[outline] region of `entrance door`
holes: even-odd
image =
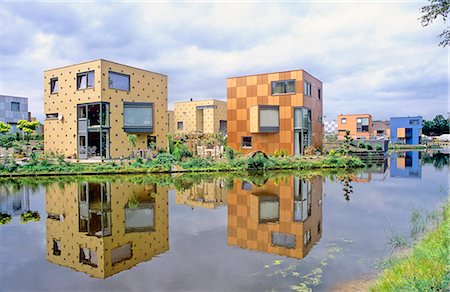
[[[302,131],[300,130],[296,130],[294,133],[294,155],[302,155],[303,151],[303,142]]]
[[[86,105],[78,105],[77,111],[78,125],[78,158],[81,159],[87,159],[88,157],[88,149],[87,128],[87,118]]]
[[[78,137],[78,155],[79,159],[86,159],[88,158],[87,143],[87,136],[85,135],[79,134]]]

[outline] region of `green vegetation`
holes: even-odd
[[[437,17],[442,17],[443,22],[446,22],[448,14],[450,10],[450,4],[448,0],[429,0],[429,5],[423,6],[421,10],[423,14],[420,18],[422,26],[425,27],[431,24]],[[450,44],[450,30],[448,26],[444,30],[438,37],[442,39],[438,46],[446,47]]]
[[[430,213],[427,217],[433,224],[436,228],[427,234],[423,240],[414,246],[409,256],[399,257],[392,259],[387,262],[388,266],[376,283],[371,289],[373,291],[447,291],[450,285],[450,202],[443,208],[442,215],[443,219],[439,220],[439,214],[435,212]],[[411,238],[417,239],[417,235],[424,231],[427,220],[416,211],[411,214]],[[392,243],[400,247],[407,245],[407,240],[398,236],[391,239]],[[439,225],[438,221],[442,221]]]
[[[422,133],[428,136],[439,136],[443,134],[449,134],[450,128],[450,118],[445,119],[442,115],[438,115],[432,120],[423,120],[422,127]]]
[[[341,147],[342,151],[344,155],[348,155],[353,142],[353,138],[351,137],[350,132],[349,130],[346,130],[344,137],[345,140],[342,142]]]
[[[4,122],[0,121],[0,134],[6,134],[10,132],[11,126],[8,124]]]
[[[10,223],[12,220],[12,216],[8,214],[0,213],[0,225],[2,225]]]
[[[32,222],[32,221],[36,222],[40,220],[40,214],[36,211],[26,211],[20,214],[20,221],[21,223],[25,223]]]

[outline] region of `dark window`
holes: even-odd
[[[51,78],[50,81],[50,91],[53,95],[53,93],[58,93],[59,89],[58,78]]]
[[[58,117],[58,113],[49,113],[51,114],[46,114],[46,119],[57,119]]]
[[[182,121],[178,121],[177,124],[177,129],[179,130],[183,130],[183,122]]]
[[[306,81],[304,83],[304,94],[307,96],[311,96],[312,94],[312,87],[311,83],[310,83]]]
[[[130,89],[130,77],[131,76],[123,74],[109,71],[109,88],[113,89],[117,89],[127,91],[131,90]]]
[[[61,254],[61,244],[60,240],[57,240],[53,239],[53,255],[60,256]]]
[[[217,109],[217,105],[200,105],[202,106],[197,106],[196,108],[197,110],[210,109]]]
[[[245,148],[251,148],[252,146],[252,137],[250,136],[243,136],[242,139],[242,147]]]
[[[153,132],[153,103],[142,103],[138,102],[134,103],[130,102],[124,102],[124,128],[125,132]]]
[[[419,120],[417,119],[413,119],[415,120],[411,120],[408,122],[412,125],[419,125]]]
[[[220,120],[219,123],[219,131],[222,135],[226,135],[227,133],[227,121],[225,120]]]
[[[241,189],[244,190],[252,190],[252,184],[248,182],[244,181],[242,181],[242,184]]]
[[[318,89],[318,99],[321,99],[321,89]]]
[[[286,248],[295,248],[296,244],[296,236],[292,234],[285,234],[276,232],[272,232],[271,236],[272,240],[272,245],[285,247]]]
[[[357,132],[369,132],[369,118],[357,118]]]
[[[93,88],[94,86],[94,71],[88,71],[90,72],[85,72],[77,74],[77,88],[78,90],[82,89]]]
[[[282,94],[295,93],[296,91],[296,85],[295,80],[285,80],[281,81],[273,81],[271,84],[272,91],[272,95]]]
[[[18,102],[11,102],[11,111],[18,112],[20,111],[20,103]]]

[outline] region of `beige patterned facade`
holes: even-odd
[[[161,148],[166,147],[168,130],[167,107],[167,76],[160,74],[124,65],[100,59],[70,66],[44,71],[44,111],[47,116],[45,123],[45,151],[63,154],[67,157],[82,158],[80,154],[80,142],[78,105],[102,102],[110,107],[104,111],[109,119],[109,125],[102,127],[106,148],[101,155],[96,155],[94,146],[99,153],[102,147],[96,142],[99,138],[85,138],[94,141],[87,151],[92,156],[102,156],[106,158],[128,157],[134,150],[147,148],[150,140],[156,139],[156,145]],[[144,103],[152,105],[152,129],[140,130],[132,129],[124,130],[124,113],[125,103]],[[129,76],[128,90],[115,89],[111,88],[110,72],[117,73],[121,76]],[[93,72],[92,86],[84,89],[78,89],[78,75],[84,72]],[[133,150],[127,139],[127,134],[137,134],[137,147]],[[57,78],[57,92],[52,92],[52,83]],[[99,134],[90,134],[94,136],[102,136]]]
[[[290,155],[302,155],[304,147],[311,145],[318,148],[322,143],[323,131],[322,115],[323,93],[322,82],[303,70],[290,71],[246,76],[232,77],[227,79],[227,97],[228,145],[232,148],[243,153],[249,153],[257,151],[261,151],[267,154],[272,154],[276,150],[285,150]],[[298,107],[310,111],[310,128],[304,138],[298,135],[304,132],[294,126],[295,118],[295,111]],[[266,119],[258,119],[263,107],[278,109],[277,125],[265,131],[261,127],[261,122],[266,123]],[[273,93],[272,86],[277,82],[291,82],[295,84],[287,91],[283,93]],[[244,143],[244,139],[251,139],[251,145]],[[309,92],[305,92],[306,84],[309,84]]]
[[[170,110],[168,110],[168,129],[169,133],[174,133],[174,111]]]
[[[235,180],[234,187],[228,194],[228,245],[237,246],[241,248],[300,259],[304,257],[321,237],[322,233],[322,181],[320,177],[316,177],[311,180],[305,180],[293,176],[279,179],[271,179],[262,186],[258,186],[250,182]]]
[[[203,100],[183,102],[179,102],[175,103],[174,118],[174,133],[190,133],[195,132],[212,134],[213,133],[221,133],[226,134],[227,108],[226,102],[212,99],[213,100]]]
[[[185,205],[194,208],[200,207],[201,208],[216,208],[227,204],[227,198],[228,192],[225,187],[225,182],[221,179],[210,181],[204,181],[195,184],[190,188],[186,190],[176,192],[176,204]]]
[[[73,269],[90,275],[97,278],[106,278],[136,265],[168,250],[169,246],[168,213],[168,190],[155,184],[141,185],[119,179],[115,181],[77,182],[66,184],[62,189],[57,183],[47,187],[46,196],[46,210],[48,214],[46,221],[46,257],[49,262]],[[138,210],[150,224],[138,228],[131,228],[128,223],[133,215],[133,210]],[[88,250],[91,254],[87,261],[85,254]],[[81,192],[88,189],[86,198]],[[102,194],[98,193],[98,189],[102,189]]]

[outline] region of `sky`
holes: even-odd
[[[29,111],[40,120],[44,120],[43,105],[43,71],[54,68],[101,58],[168,75],[169,79],[169,109],[173,109],[174,102],[181,101],[213,98],[226,100],[226,77],[299,69],[305,70],[323,82],[324,120],[334,120],[338,114],[371,113],[374,120],[385,120],[392,116],[422,115],[427,120],[438,114],[447,115],[449,111],[448,88],[449,49],[438,46],[439,40],[436,36],[446,27],[441,18],[425,28],[420,25],[420,8],[428,2],[336,2],[301,2],[297,3],[253,2],[216,3],[196,2],[151,3],[147,2],[69,2],[65,3],[0,2],[0,94],[29,97]]]

